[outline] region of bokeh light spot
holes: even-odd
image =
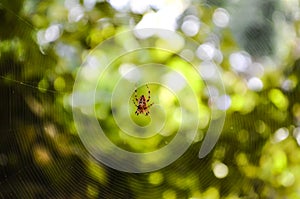
[[[215,25],[222,28],[226,27],[229,23],[230,19],[230,16],[226,9],[221,8],[217,8],[214,13],[213,16],[213,21]]]
[[[214,167],[213,165],[213,169],[214,175],[218,178],[223,178],[227,176],[229,171],[227,165],[226,165],[222,163],[215,163]]]
[[[214,63],[207,61],[208,62],[203,62],[199,67],[200,72],[202,77],[205,79],[209,79],[214,77],[216,73],[216,65],[215,67]]]
[[[163,199],[176,199],[177,197],[176,196],[176,192],[174,190],[168,189],[170,190],[166,190],[163,194]]]
[[[200,23],[197,17],[190,15],[192,16],[186,16],[184,19],[184,21],[182,25],[181,24],[181,29],[184,33],[185,35],[190,36],[195,36],[198,32],[200,28]]]
[[[230,63],[232,68],[237,71],[239,72],[243,72],[247,70],[249,65],[250,65],[252,61],[251,60],[250,56],[247,53],[243,52],[235,52],[237,53],[232,53],[229,58]]]
[[[288,100],[280,90],[276,89],[272,89],[268,94],[269,98],[276,107],[281,110],[286,110],[288,107],[288,102],[289,104]]]
[[[226,95],[221,95],[223,96],[218,97],[216,102],[218,109],[222,110],[226,110],[230,107],[231,103],[231,99],[230,96]]]
[[[279,183],[285,187],[288,187],[293,185],[295,181],[295,176],[293,175],[294,174],[288,171],[283,172],[281,175],[280,175],[278,179]]]
[[[149,176],[149,181],[151,184],[158,185],[162,183],[163,181],[163,176],[161,172],[154,172],[156,173],[151,173]]]
[[[263,83],[260,79],[256,77],[253,77],[249,79],[247,83],[247,85],[250,90],[257,91],[261,91],[263,87]]]
[[[200,45],[197,50],[196,53],[197,56],[201,59],[205,61],[213,60],[211,59],[214,57],[215,51],[215,46],[214,48],[213,44],[209,43],[205,43],[201,45]]]
[[[44,35],[46,41],[48,42],[52,42],[59,38],[60,34],[60,26],[57,24],[53,25],[52,25],[46,29],[45,33],[45,37]]]
[[[84,8],[79,5],[77,5],[73,7],[69,10],[69,13],[68,18],[69,22],[77,22],[81,20],[84,16]]]
[[[133,82],[137,82],[141,77],[141,73],[139,69],[133,64],[127,63],[125,63],[121,65],[119,69],[119,73],[126,79]]]
[[[168,73],[168,74],[164,76],[164,81],[165,85],[166,85],[171,88],[170,89],[175,91],[179,91],[185,87],[186,83],[185,79],[179,74],[174,72],[171,73]]]
[[[289,132],[287,128],[282,128],[278,129],[275,133],[273,138],[274,142],[280,142],[284,140],[289,136]]]
[[[300,127],[296,127],[293,132],[293,135],[296,140],[298,145],[300,146]]]
[[[65,80],[61,77],[57,77],[54,82],[54,86],[55,90],[60,91],[64,89],[66,85]]]

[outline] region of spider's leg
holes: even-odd
[[[136,115],[139,115],[139,109],[137,107],[137,110],[135,112]]]
[[[135,100],[138,102],[139,101],[137,97],[137,89],[135,89]]]
[[[152,103],[147,106],[148,108],[152,106],[154,103]]]
[[[147,109],[146,114],[145,114],[146,116],[150,114],[150,112],[149,109]],[[149,108],[149,107],[148,107]]]
[[[134,104],[134,105],[138,107],[138,106],[133,98],[132,100]]]
[[[134,92],[135,92],[134,97],[135,99],[132,99],[132,100],[135,106],[138,106],[138,104],[136,102],[138,102],[138,98],[137,98],[137,89],[136,88]],[[135,102],[135,101],[137,101]]]
[[[147,84],[146,85],[146,86],[148,90],[148,97],[147,102],[149,102],[151,97],[150,94],[150,90]]]

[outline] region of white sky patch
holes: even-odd
[[[166,74],[164,77],[164,81],[165,85],[166,85],[172,90],[175,92],[179,91],[184,88],[185,84],[186,86],[186,82],[185,80],[179,73],[175,72],[173,72]]]
[[[140,14],[142,14],[149,10],[150,6],[149,3],[151,3],[147,0],[131,0],[130,3],[130,7],[132,12]]]
[[[226,12],[228,11],[222,8],[217,8],[214,12],[213,17],[213,21],[216,26],[223,28],[227,26],[228,26],[230,20],[230,16],[228,12]]]
[[[249,66],[252,62],[251,58],[250,57],[247,53],[243,52],[235,52],[237,53],[232,53],[229,58],[230,63],[232,68],[239,72],[245,72]]]
[[[156,12],[150,12],[145,14],[142,19],[136,26],[135,28],[138,29],[148,28],[165,29],[174,31],[176,29],[177,23],[176,21],[178,17],[182,14],[186,7],[186,4],[181,0],[175,0],[170,2],[168,1],[162,1],[162,3],[156,6],[154,2],[148,4],[150,5],[159,7],[159,10]]]
[[[150,6],[154,8],[159,10],[160,9],[168,5],[168,1],[167,3],[168,0],[150,0],[152,1],[148,1]]]
[[[84,0],[84,4],[83,2],[85,8],[86,8],[87,11],[89,11],[93,9],[96,3],[96,0]]]
[[[257,91],[261,91],[263,87],[263,83],[260,79],[256,77],[253,77],[249,79],[247,83],[247,85],[250,90]]]
[[[170,33],[165,31],[161,31],[157,30],[156,33],[161,39],[156,42],[156,46],[159,48],[171,50],[171,51],[176,52],[180,51],[184,47],[185,43],[185,41],[180,35],[176,34],[170,34]]]
[[[143,17],[141,21],[136,25],[136,29],[152,28],[155,29],[165,29],[174,31],[176,27],[176,18],[172,16],[173,15],[163,11],[157,11],[159,12],[154,12],[146,13]]]
[[[121,11],[125,9],[125,7],[126,9],[129,3],[129,0],[109,0],[109,2],[113,8],[115,8],[117,10]]]
[[[74,7],[79,5],[79,0],[65,0],[64,4],[65,8],[69,9],[69,10],[73,8]]]
[[[181,4],[184,3],[185,0],[154,0],[148,1],[150,0],[144,0],[148,2],[149,6],[150,6],[157,10],[163,9],[163,8],[177,4]]]

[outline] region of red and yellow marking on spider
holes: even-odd
[[[135,112],[136,115],[142,114],[149,115],[150,111],[150,109],[149,111],[150,107],[155,103],[149,103],[151,97],[150,94],[150,90],[147,84],[146,86],[148,90],[148,97],[146,101],[146,97],[143,95],[141,95],[138,99],[137,94],[137,89],[135,89],[135,99],[133,99],[133,101],[134,105],[138,108],[137,109]]]

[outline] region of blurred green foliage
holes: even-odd
[[[44,1],[34,0],[0,1],[0,88],[1,94],[0,113],[0,198],[7,198],[183,198],[235,199],[240,198],[300,198],[300,101],[299,1],[281,1],[277,0],[259,1],[222,1],[214,0],[198,2],[194,1],[162,1],[163,7],[152,4],[143,11],[138,12],[128,5],[121,9],[114,6],[113,1],[65,0]],[[72,116],[71,95],[76,75],[87,55],[92,52],[101,58],[103,52],[94,50],[98,44],[119,33],[133,28],[150,13],[157,13],[164,8],[168,8],[179,4],[185,2],[182,13],[177,17],[175,29],[200,43],[211,42],[221,55],[213,61],[219,65],[225,88],[231,103],[226,112],[226,120],[220,139],[210,154],[202,159],[198,159],[198,153],[209,124],[210,116],[210,100],[203,80],[197,76],[188,64],[171,53],[158,50],[139,51],[126,55],[115,61],[97,89],[99,93],[99,101],[94,105],[97,118],[110,139],[118,146],[127,150],[142,152],[155,150],[168,144],[176,134],[179,124],[176,110],[180,105],[174,96],[165,88],[155,85],[151,85],[151,95],[153,102],[160,104],[168,114],[164,133],[142,141],[126,135],[118,127],[113,118],[109,98],[119,76],[120,65],[132,63],[139,65],[150,61],[166,65],[183,73],[189,84],[197,94],[197,101],[201,111],[199,115],[200,123],[196,138],[184,155],[167,167],[157,171],[141,174],[124,173],[110,168],[95,160],[87,151],[81,142],[76,130]],[[135,107],[130,104],[131,119],[142,126],[149,123],[149,117],[138,117],[134,115]],[[183,25],[188,18],[200,26],[196,33],[192,35]],[[234,52],[237,58],[243,56],[246,62],[250,60],[251,64],[245,69],[234,65]],[[229,12],[230,23],[223,27],[216,11]],[[129,93],[120,93],[119,105],[132,102],[123,98]],[[118,45],[132,45],[130,38],[123,38]],[[164,119],[160,110],[154,111],[157,120]],[[82,87],[88,86],[93,77],[90,73]],[[111,46],[109,53],[118,55],[117,47]],[[158,46],[166,44],[159,40],[153,42]],[[144,88],[139,88],[139,95],[148,91]],[[149,72],[147,76],[155,76],[154,72]],[[185,98],[184,103],[189,104],[189,99]]]

